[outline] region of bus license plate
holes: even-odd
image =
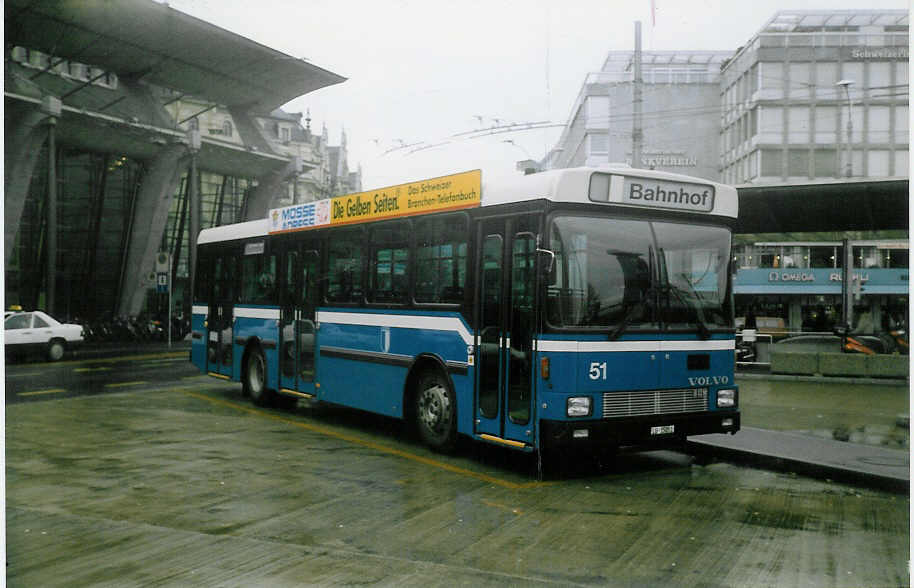
[[[675,425],[668,425],[664,426],[657,426],[651,427],[651,435],[659,435],[670,434],[674,433]]]

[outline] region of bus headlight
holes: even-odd
[[[568,417],[575,417],[590,416],[592,412],[592,408],[591,397],[587,396],[583,397],[569,397],[567,400],[566,413]]]
[[[737,393],[736,389],[720,389],[717,393],[717,408],[731,408],[736,406]]]

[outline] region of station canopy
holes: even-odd
[[[300,59],[282,53],[171,8],[165,4],[151,1],[112,2],[107,0],[5,0],[5,44],[26,46],[54,56],[74,60],[115,72],[118,76],[151,83],[255,113],[268,113],[297,97],[323,87],[343,82],[345,78]]]
[[[843,180],[817,183],[737,186],[739,197],[739,215],[733,231],[741,234],[754,233],[902,230],[909,230],[909,179],[899,178],[879,180]]]

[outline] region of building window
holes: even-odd
[[[909,137],[909,127],[908,123],[909,119],[909,107],[906,105],[896,105],[895,109],[894,142],[896,143],[907,144]]]
[[[842,68],[841,79],[850,80],[855,83],[850,87],[851,99],[855,98],[855,94],[859,94],[860,89],[864,86],[863,67],[863,62],[845,62]],[[845,94],[842,88],[836,87],[836,96],[839,100],[845,98]]]
[[[829,177],[837,177],[837,152],[832,149],[817,149],[814,153],[814,171],[813,176],[818,178]]]
[[[788,141],[793,144],[809,142],[809,127],[810,109],[806,106],[791,106],[788,111],[789,115],[788,124]]]
[[[766,177],[780,177],[782,173],[781,151],[777,150],[763,150],[761,153],[761,176]]]
[[[788,176],[795,177],[808,177],[809,173],[809,152],[805,149],[790,149],[788,152]]]
[[[836,132],[837,126],[837,117],[838,109],[834,106],[816,106],[814,111],[815,123],[815,143],[820,144],[833,144],[837,142]]]
[[[902,150],[896,150],[894,158],[894,169],[893,176],[909,176],[910,171],[909,166],[909,151],[906,149]]]
[[[815,82],[816,88],[816,97],[822,99],[834,99],[839,89],[835,85],[838,80],[838,64],[833,62],[820,62],[816,64],[816,78]]]
[[[77,80],[86,81],[89,79],[89,68],[85,64],[73,62],[68,63],[68,76]]]
[[[867,141],[870,143],[888,143],[890,140],[890,108],[887,106],[874,106],[869,107],[869,113],[867,135]]]
[[[285,127],[281,128],[281,137],[283,142],[288,142],[290,139],[290,135],[289,128]]]
[[[810,63],[789,63],[790,89],[789,94],[790,98],[808,99],[810,87]]]
[[[608,152],[608,144],[607,135],[604,133],[592,133],[588,135],[590,146],[589,153],[595,153],[604,154]]]
[[[870,91],[870,96],[877,97],[884,96],[893,92],[887,91],[891,84],[891,68],[892,64],[889,62],[871,62],[868,64],[869,72],[867,87],[875,89]]]
[[[779,62],[763,62],[759,64],[760,66],[760,80],[762,92],[761,98],[774,99],[783,97],[785,73],[783,63]]]
[[[909,65],[908,61],[895,62],[895,82],[894,89],[898,89],[901,90],[907,87],[909,78],[909,74],[908,69]]]
[[[783,140],[783,108],[779,106],[764,107],[760,107],[759,118],[759,141],[763,143],[769,143],[780,144]]]
[[[222,135],[230,137],[233,135],[233,124],[229,121],[224,121],[222,128]]]
[[[885,177],[889,176],[889,151],[885,150],[870,150],[867,154],[867,176],[872,177]]]

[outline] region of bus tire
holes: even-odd
[[[56,361],[61,360],[63,356],[65,351],[65,345],[62,339],[52,339],[49,343],[47,351],[47,356],[50,361]]]
[[[420,436],[425,443],[435,450],[444,452],[453,449],[457,440],[457,421],[456,398],[448,380],[439,370],[431,369],[421,373],[417,380],[414,398],[414,412],[416,425]]]
[[[251,398],[253,403],[259,406],[267,406],[271,404],[272,396],[271,392],[266,386],[266,362],[262,352],[259,348],[255,348],[248,351],[245,356],[245,360],[243,378],[243,392]]]

